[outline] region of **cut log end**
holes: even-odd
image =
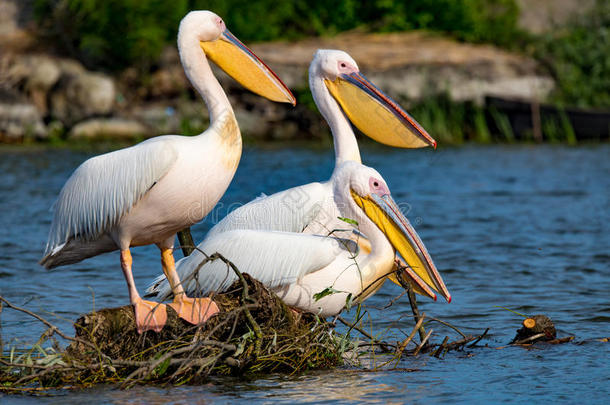
[[[554,324],[548,316],[540,314],[538,315],[534,315],[527,318],[522,322],[522,328],[518,329],[516,335],[511,343],[514,344],[522,344],[526,343],[529,344],[541,341],[551,341],[556,339],[556,330]]]
[[[523,326],[528,329],[531,329],[535,327],[536,323],[536,321],[532,318],[528,318],[523,321]]]

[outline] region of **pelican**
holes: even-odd
[[[166,306],[141,299],[134,284],[130,247],[156,244],[160,250],[163,271],[171,286],[175,301],[170,304],[183,319],[195,324],[202,322],[218,308],[207,299],[195,300],[187,297],[177,275],[172,251],[176,232],[201,220],[213,207],[225,192],[234,175],[240,159],[242,146],[241,135],[231,105],[209,66],[208,58],[245,87],[270,100],[295,104],[294,96],[275,74],[251,51],[228,31],[223,20],[211,11],[192,11],[183,18],[180,24],[177,42],[181,60],[187,77],[206,103],[210,118],[210,127],[200,135],[193,137],[170,135],[153,138],[131,147],[91,158],[78,167],[64,185],[54,206],[54,215],[45,253],[40,263],[48,268],[74,263],[105,252],[120,250],[120,264],[128,286],[130,301],[134,308],[138,333],[148,330],[160,331],[166,322]]]
[[[197,248],[208,253],[214,253],[212,240],[236,230],[253,230],[326,235],[330,232],[337,234],[336,229],[345,228],[346,224],[336,217],[344,216],[336,202],[335,187],[340,168],[347,162],[361,163],[358,145],[349,120],[367,135],[380,142],[399,147],[412,147],[436,146],[436,143],[416,121],[359,72],[356,62],[346,52],[335,50],[318,50],[309,69],[309,83],[315,103],[330,126],[333,135],[336,161],[335,169],[329,181],[312,183],[283,191],[270,196],[263,196],[233,211],[209,231],[205,239]],[[410,280],[417,292],[437,299],[433,289],[439,292],[450,302],[451,297],[421,241],[417,238],[427,259],[423,268],[418,257],[403,257],[412,267],[405,267],[399,279],[391,272],[389,279],[403,286],[401,280]],[[201,260],[186,258],[177,263],[178,273],[182,280],[193,276],[193,263]],[[372,246],[360,231],[352,235],[342,235],[354,240],[363,252],[371,252]],[[147,291],[158,293],[164,298],[169,294],[167,283],[159,276]],[[394,252],[385,250],[389,260],[394,260]],[[190,291],[194,291],[195,285],[189,284]],[[367,292],[371,293],[375,290],[370,288]]]
[[[394,270],[396,250],[419,275],[433,288],[439,289],[443,283],[426,249],[414,229],[403,215],[392,198],[386,182],[376,170],[353,161],[347,161],[338,165],[329,183],[333,191],[336,207],[340,207],[340,214],[350,219],[367,238],[371,249],[363,249],[354,240],[331,234],[313,234],[268,230],[236,229],[210,235],[199,245],[197,250],[179,262],[178,270],[186,291],[206,294],[227,289],[237,278],[224,263],[217,261],[202,263],[205,257],[203,252],[213,253],[218,252],[231,261],[240,269],[262,282],[276,293],[289,306],[303,311],[312,312],[324,317],[338,314],[349,301],[361,302],[375,292]],[[171,289],[163,282],[157,289],[162,300],[171,295]]]

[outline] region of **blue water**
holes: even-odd
[[[484,146],[408,151],[369,145],[362,148],[365,163],[378,169],[385,178],[396,201],[410,204],[408,215],[429,250],[454,298],[451,304],[420,298],[420,310],[460,327],[466,333],[479,333],[489,326],[488,346],[450,353],[440,360],[426,355],[403,359],[397,366],[417,371],[367,371],[351,368],[292,376],[275,375],[256,380],[216,379],[203,386],[171,388],[139,387],[127,392],[105,387],[36,400],[54,403],[217,403],[246,399],[254,403],[283,402],[358,402],[389,403],[484,402],[609,403],[610,394],[610,344],[595,339],[610,336],[610,145],[565,146]],[[9,300],[44,314],[71,334],[71,321],[92,308],[123,305],[129,301],[117,254],[109,254],[48,272],[38,265],[52,217],[48,210],[68,175],[92,153],[57,149],[0,148],[0,293]],[[333,154],[326,148],[247,147],[234,180],[218,208],[204,222],[192,228],[196,241],[201,239],[210,225],[238,203],[295,185],[328,178],[333,165]],[[407,301],[403,297],[387,309],[379,310],[401,291],[388,283],[368,301],[367,329],[384,333],[388,340],[402,339],[412,329]],[[545,313],[554,320],[560,336],[576,335],[574,343],[526,349],[506,346],[523,318],[498,308],[498,304],[526,314]],[[4,308],[2,315],[2,334],[6,344],[35,342],[44,328],[26,316]],[[135,278],[140,292],[161,271],[156,247],[133,248]],[[457,340],[455,332],[433,322],[433,341],[440,342],[446,334]],[[0,397],[2,403],[34,401],[29,397]],[[368,366],[379,365],[384,358],[368,359]]]

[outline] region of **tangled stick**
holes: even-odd
[[[141,335],[136,332],[133,306],[98,310],[82,317],[75,323],[76,337],[69,336],[43,317],[0,298],[5,307],[19,311],[42,322],[48,329],[34,349],[19,352],[15,355],[0,356],[0,392],[22,392],[27,388],[81,388],[99,384],[116,384],[125,389],[141,383],[167,384],[199,383],[212,375],[243,374],[253,372],[299,372],[307,369],[328,368],[341,363],[342,359],[331,325],[310,314],[302,314],[297,319],[281,300],[257,281],[239,272],[230,262],[225,261],[237,273],[239,279],[225,292],[214,297],[222,312],[201,326],[193,326],[182,320],[172,309],[168,307],[168,323],[160,333],[146,332]],[[55,334],[69,342],[68,348],[57,353],[42,349],[42,344]],[[227,260],[217,254],[213,259]]]

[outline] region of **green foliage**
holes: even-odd
[[[319,292],[314,294],[313,297],[316,302],[325,297],[334,294],[343,292],[337,290],[332,287],[328,287],[323,290]]]
[[[359,225],[357,221],[349,218],[341,217],[339,215],[338,219],[352,225],[357,226]]]
[[[146,1],[136,0],[35,0],[35,12],[41,28],[41,35],[58,44],[61,51],[78,58],[89,66],[97,66],[109,69],[120,69],[135,63],[140,69],[145,69],[157,59],[162,49],[167,43],[175,40],[179,22],[187,10],[188,0],[150,0]]]
[[[589,12],[579,18],[562,30],[555,31],[542,38],[536,50],[536,57],[544,62],[557,81],[558,91],[552,96],[552,101],[559,104],[586,107],[610,107],[610,2],[598,0],[595,7]]]
[[[536,141],[531,131],[523,129],[516,130],[506,112],[499,110],[493,106],[487,107],[478,106],[470,102],[459,102],[451,101],[447,95],[430,96],[416,103],[412,103],[408,110],[413,117],[442,145],[459,144],[472,141],[480,143],[500,142],[507,143],[513,143],[518,141],[531,142]],[[544,141],[577,144],[576,134],[566,113],[560,109],[557,113],[542,114],[541,119],[541,136]]]
[[[519,9],[514,0],[424,0],[399,1],[377,0],[366,4],[360,12],[368,17],[368,22],[375,30],[384,31],[399,31],[411,29],[425,29],[450,33],[463,40],[474,42],[480,42],[485,41],[505,45],[510,44],[514,37],[522,35],[517,28],[517,21],[519,14]]]
[[[468,41],[485,41],[507,44],[517,33],[518,8],[514,0],[378,0],[363,2],[352,0],[340,0],[330,3],[325,0],[296,0],[289,2],[278,2],[270,0],[247,1],[243,0],[191,0],[191,8],[208,8],[223,16],[231,30],[242,39],[250,41],[258,41],[278,39],[293,39],[305,36],[329,35],[363,26],[375,31],[399,31],[413,29],[427,29],[446,32]]]
[[[60,45],[61,50],[71,56],[77,57],[89,66],[99,66],[109,69],[121,69],[132,64],[145,71],[156,59],[164,45],[174,42],[180,19],[191,9],[211,9],[225,19],[230,30],[245,42],[284,39],[288,40],[309,36],[331,35],[343,31],[361,27],[374,31],[396,31],[420,28],[445,32],[467,41],[485,41],[508,45],[518,32],[516,26],[518,10],[514,0],[377,0],[366,2],[351,0],[338,0],[332,3],[320,0],[299,0],[279,2],[268,0],[35,0],[37,18],[41,28],[41,35]]]
[[[514,142],[515,138],[512,126],[507,116],[501,113],[496,109],[492,107],[490,109],[490,113],[496,126],[499,130],[503,141],[509,142]]]
[[[474,106],[466,103],[452,102],[448,95],[428,96],[417,103],[411,105],[409,109],[410,114],[439,142],[444,143],[460,143],[469,138],[474,138],[472,128],[473,114]]]
[[[541,121],[541,128],[542,134],[545,140],[551,142],[564,142],[573,145],[577,143],[577,140],[574,129],[571,124],[565,112],[561,111],[558,117],[553,116],[547,117],[543,117]]]

